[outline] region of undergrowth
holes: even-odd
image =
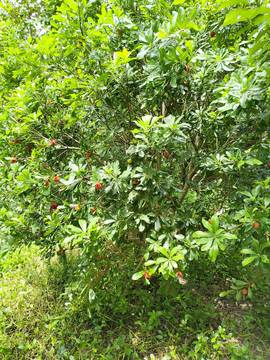
[[[5,360],[36,359],[150,359],[267,359],[270,347],[268,343],[270,318],[267,312],[268,302],[252,304],[244,303],[225,302],[217,296],[219,283],[199,286],[188,291],[177,291],[174,284],[165,282],[158,285],[154,283],[149,286],[129,281],[124,282],[125,269],[120,269],[118,289],[108,283],[100,292],[98,305],[89,308],[89,299],[84,301],[81,296],[82,292],[77,291],[78,301],[70,301],[70,288],[74,297],[74,279],[78,254],[69,256],[66,269],[55,256],[50,262],[42,259],[38,246],[23,247],[2,258],[0,264],[1,273],[0,302],[0,358]]]

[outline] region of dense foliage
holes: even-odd
[[[1,256],[17,247],[36,243],[48,258],[57,255],[69,280],[62,289],[66,309],[99,324],[104,312],[111,313],[112,319],[130,314],[130,309],[140,304],[141,308],[157,301],[156,308],[166,299],[168,307],[188,307],[202,283],[218,285],[217,293],[244,301],[264,292],[269,280],[270,148],[269,127],[270,109],[270,9],[268,1],[236,0],[220,1],[148,0],[80,0],[6,1],[0,4],[0,85],[1,101],[0,128],[0,204]],[[153,329],[159,322],[159,313],[156,309],[153,318]]]

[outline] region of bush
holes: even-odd
[[[170,309],[183,298],[189,303],[201,284],[213,291],[211,296],[232,296],[238,302],[249,302],[266,287],[269,268],[269,191],[270,187],[269,162],[269,10],[267,1],[244,1],[117,0],[99,1],[50,0],[35,2],[24,0],[19,3],[6,0],[1,8],[0,88],[2,111],[0,115],[0,229],[6,252],[22,245],[37,244],[46,258],[59,257],[61,278],[57,286],[62,287],[66,310],[105,328],[119,316],[127,316],[135,298],[137,303],[146,303],[147,329],[159,328],[161,299],[167,296]],[[103,312],[111,312],[110,321],[101,320]],[[203,315],[198,323],[206,321]]]

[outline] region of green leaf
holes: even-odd
[[[219,294],[220,297],[225,297],[232,294],[234,292],[231,290],[226,290],[228,291],[224,291]]]
[[[174,0],[172,5],[181,5],[187,0]]]
[[[214,238],[211,236],[212,237],[204,238],[198,238],[195,240],[198,245],[204,245],[209,243],[210,242],[211,244]]]
[[[147,263],[146,261],[144,265],[147,266],[151,266],[155,264],[156,262],[153,260],[148,260]]]
[[[270,13],[270,9],[262,7],[258,7],[260,8],[247,9],[241,8],[231,10],[226,16],[224,21],[223,26],[226,26],[238,23],[238,22],[242,22],[246,21],[251,20],[260,14],[263,14]]]
[[[217,232],[217,231],[219,228],[219,219],[217,214],[214,214],[209,221],[210,225],[211,223],[212,228],[212,232]]]
[[[248,0],[218,0],[217,3],[218,7],[217,9],[218,11],[232,6],[239,5],[243,6],[248,4]]]
[[[219,252],[218,244],[217,246],[216,242],[214,242],[209,252],[209,256],[211,261],[214,262],[215,262]]]
[[[247,286],[247,282],[245,282],[241,280],[237,279],[233,279],[233,282],[237,287],[242,289],[243,287]]]
[[[136,58],[131,58],[130,56],[130,52],[126,49],[121,50],[123,51],[116,51],[114,54],[114,64],[117,66],[123,65],[133,60],[136,60]]]
[[[73,225],[68,225],[67,228],[69,231],[75,233],[80,234],[82,233],[82,229]]]
[[[259,160],[255,158],[251,158],[253,159],[249,159],[245,161],[248,165],[262,165],[263,163]]]
[[[177,261],[184,260],[184,256],[185,258],[184,254],[180,253],[177,254],[173,256],[173,260],[179,262]]]
[[[267,264],[270,263],[269,257],[267,255],[263,255],[262,254],[261,259],[262,262]]]
[[[159,246],[158,249],[159,252],[166,257],[169,258],[169,254],[167,249],[165,247]]]
[[[193,238],[207,238],[205,239],[212,237],[212,234],[211,234],[207,232],[201,231],[197,231],[192,234]]]
[[[212,240],[209,241],[202,246],[201,249],[203,251],[209,251],[210,247],[211,249],[212,244]]]
[[[251,249],[245,248],[247,249],[242,249],[241,252],[243,254],[251,254],[249,255],[254,254],[256,253]]]
[[[140,219],[149,224],[150,224],[150,220],[148,216],[144,214],[142,214],[141,216],[140,214]]]
[[[85,220],[81,219],[78,221],[81,228],[83,232],[86,232],[87,228],[87,222]]]
[[[162,257],[160,257],[155,260],[155,264],[159,264],[163,263],[169,259]]]
[[[145,229],[145,225],[142,223],[140,223],[139,228],[139,232],[143,232]]]
[[[242,262],[242,266],[246,266],[253,262],[253,261],[259,257],[256,256],[253,256],[245,258]]]
[[[136,281],[137,280],[141,278],[142,276],[143,278],[144,272],[145,271],[141,271],[139,272],[138,272],[132,275],[132,280]]]
[[[213,229],[212,228],[212,224],[208,221],[203,218],[202,221],[203,226],[208,230],[209,230],[211,233]]]
[[[171,257],[177,254],[178,253],[182,253],[182,248],[179,244],[179,246],[175,246],[170,252],[170,255]]]
[[[88,296],[89,301],[90,303],[93,302],[94,298],[95,300],[96,295],[93,289],[89,289]]]
[[[236,300],[239,301],[242,299],[242,295],[241,291],[237,291],[236,296]]]
[[[105,225],[109,225],[110,224],[115,223],[115,219],[108,219],[103,222]]]
[[[237,235],[229,233],[228,234],[227,232],[223,234],[224,238],[228,239],[229,240],[233,240],[237,239]]]
[[[154,225],[155,229],[155,231],[159,231],[161,227],[160,221],[159,218],[157,218]]]
[[[270,242],[267,241],[262,244],[262,248],[263,250],[269,247],[270,247]]]

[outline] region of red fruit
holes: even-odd
[[[11,163],[13,164],[17,163],[17,158],[16,157],[12,157],[10,160]]]
[[[57,175],[55,175],[54,178],[54,182],[57,183],[60,181],[60,177]]]
[[[95,215],[97,210],[94,206],[92,209],[91,207],[91,211],[93,215]]]
[[[248,294],[248,288],[243,288],[242,290],[242,294],[243,296],[247,296]]]
[[[145,271],[143,275],[145,280],[148,280],[152,277],[151,276],[146,270],[146,273]]]
[[[210,34],[211,39],[212,38],[216,37],[216,32],[215,31],[211,31]]]
[[[54,146],[57,145],[57,140],[55,139],[51,139],[49,143],[50,146]]]
[[[91,154],[90,150],[87,150],[85,154],[86,159],[89,160],[91,156]]]
[[[58,204],[56,202],[52,202],[50,206],[51,211],[52,210],[56,210],[58,208]]]
[[[179,270],[176,274],[178,278],[183,278],[183,273],[180,271]]]
[[[98,182],[95,184],[95,189],[98,191],[102,189],[103,187],[102,183]]]
[[[45,180],[44,184],[47,188],[48,187],[50,183],[50,177],[49,177]]]
[[[258,222],[253,222],[252,227],[257,230],[258,229],[260,228],[260,223]]]
[[[164,150],[163,149],[162,154],[165,159],[169,159],[170,155],[170,154],[168,150]]]

